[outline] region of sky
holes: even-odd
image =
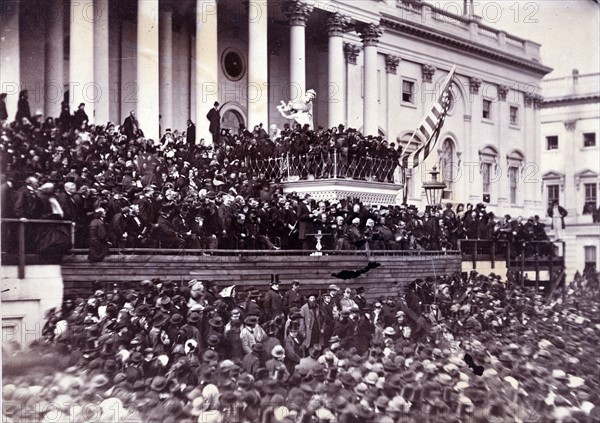
[[[511,34],[540,43],[543,64],[555,69],[545,78],[571,75],[572,69],[577,68],[581,74],[600,72],[600,4],[593,0],[474,0],[475,14],[482,17],[482,23],[498,29],[502,29]],[[463,0],[426,0],[431,4],[453,12],[462,8]]]

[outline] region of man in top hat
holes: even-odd
[[[265,315],[266,320],[272,320],[278,316],[282,316],[284,311],[284,300],[282,295],[279,289],[280,284],[279,279],[279,275],[271,275],[271,282],[270,289],[265,293],[263,301],[263,308]]]
[[[288,329],[287,335],[284,340],[284,347],[286,355],[286,364],[291,373],[296,366],[300,363],[301,358],[303,355],[303,340],[300,334],[300,320],[292,320]]]

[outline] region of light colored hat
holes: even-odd
[[[284,358],[285,356],[285,352],[284,348],[280,345],[276,345],[272,350],[271,353],[273,357],[278,358]]]

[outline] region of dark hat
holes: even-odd
[[[202,356],[203,361],[208,362],[218,361],[219,360],[219,356],[217,352],[213,350],[209,349],[204,352]]]
[[[247,373],[245,373],[240,375],[237,382],[238,386],[239,387],[243,389],[251,389],[254,384],[255,380],[253,376]]]
[[[362,287],[360,287],[356,289],[356,293],[360,295],[360,294],[364,294],[366,292],[365,288],[361,286]]]
[[[258,320],[259,322],[258,316],[254,315],[248,315],[244,320],[244,324],[249,325],[254,325],[258,324]]]
[[[253,352],[258,353],[262,353],[264,349],[263,344],[260,342],[255,342],[257,343],[253,344],[251,348]]]
[[[219,344],[220,339],[218,335],[214,334],[210,334],[207,338],[207,344],[210,346],[215,346],[218,344]]]
[[[174,325],[178,325],[182,323],[184,320],[183,316],[179,314],[175,313],[177,314],[173,314],[170,319],[170,323]]]
[[[209,320],[209,325],[216,328],[220,328],[224,326],[224,324],[223,320],[220,316],[216,316]]]
[[[152,380],[150,384],[150,387],[153,391],[160,392],[162,391],[167,387],[168,381],[165,377],[159,376],[155,376]]]
[[[199,313],[195,312],[190,312],[187,317],[187,321],[191,323],[196,323],[200,321],[201,317]]]
[[[132,353],[131,353],[129,357],[129,361],[132,363],[138,363],[142,361],[144,357],[143,357],[142,353],[136,351]]]
[[[160,312],[157,312],[153,319],[153,326],[157,327],[161,327],[164,326],[169,319],[169,316],[159,311]]]

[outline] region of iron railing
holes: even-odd
[[[254,160],[247,158],[245,163],[247,171],[250,175],[263,175],[267,178],[278,179],[284,182],[288,182],[306,179],[347,179],[395,183],[395,172],[398,167],[398,160],[373,157],[369,155],[354,156],[342,153],[337,150],[332,151],[294,155],[288,153],[279,157]]]

